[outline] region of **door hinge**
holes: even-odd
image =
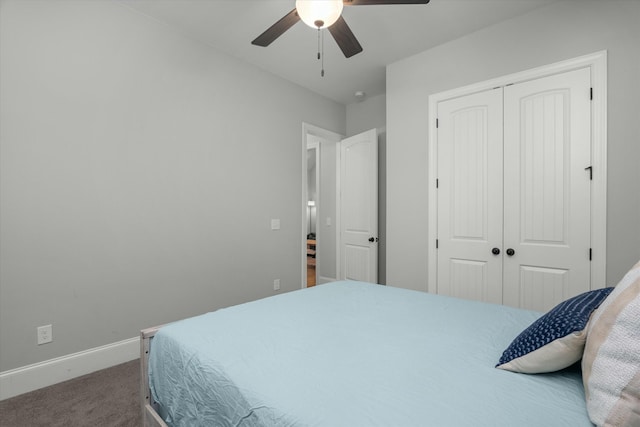
[[[589,177],[591,181],[593,178],[593,167],[591,166],[587,167],[585,169],[586,172],[588,169],[589,173]]]
[[[593,100],[593,88],[590,88],[590,100]]]
[[[436,188],[439,188],[439,179],[436,179]]]
[[[436,128],[440,127],[439,126],[439,120],[440,119],[436,118]]]
[[[592,259],[592,248],[589,248],[589,261],[593,260]]]
[[[439,247],[439,242],[437,238],[436,240],[436,249],[440,248]]]

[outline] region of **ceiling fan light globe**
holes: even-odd
[[[343,0],[296,0],[296,9],[299,16],[304,23],[313,28],[325,28],[330,26],[336,22],[342,13],[343,5]]]

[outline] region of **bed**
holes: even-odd
[[[584,389],[579,364],[552,373],[529,375],[494,368],[503,351],[520,332],[540,317],[542,313],[361,282],[340,281],[262,299],[142,331],[142,406],[146,426],[436,426],[592,426],[586,410]]]

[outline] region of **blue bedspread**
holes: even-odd
[[[513,338],[541,314],[512,308],[357,282],[336,282],[227,308],[165,326],[153,337],[150,358],[150,384],[155,400],[160,403],[162,415],[170,426],[385,426],[471,426],[475,427],[490,426],[591,426],[585,408],[584,393],[579,370],[571,368],[558,373],[537,375],[518,374],[494,368],[502,352]]]

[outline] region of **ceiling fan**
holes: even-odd
[[[431,0],[296,0],[295,8],[251,42],[254,45],[266,47],[279,37],[296,23],[301,20],[311,27],[319,30],[327,28],[347,59],[363,51],[362,47],[341,15],[344,6],[411,4],[427,4]]]

